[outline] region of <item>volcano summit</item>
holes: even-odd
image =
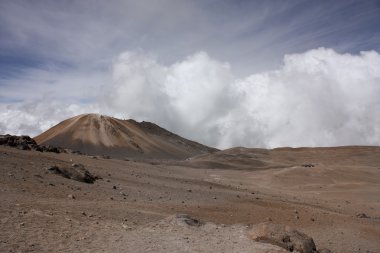
[[[153,123],[147,122],[138,122],[134,120],[122,120],[98,114],[84,114],[66,120],[60,123],[43,133],[34,138],[39,145],[51,145],[80,151],[92,155],[108,155],[113,157],[122,158],[126,157],[145,158],[178,159],[184,159],[195,155],[209,153],[217,150],[192,141],[188,140],[166,130]]]

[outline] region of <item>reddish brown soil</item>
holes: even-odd
[[[314,238],[317,248],[328,248],[335,252],[380,252],[380,152],[378,147],[352,147],[329,149],[287,149],[271,150],[249,149],[233,149],[210,155],[198,157],[185,161],[159,161],[139,162],[97,158],[68,154],[42,153],[34,151],[24,151],[0,146],[0,226],[0,252],[216,252],[249,252],[246,247],[252,247],[252,252],[276,252],[258,244],[249,244],[240,230],[246,224],[254,224],[268,220],[294,227]],[[72,163],[82,163],[92,173],[103,178],[92,185],[71,180],[49,172],[51,166],[71,166]],[[187,213],[208,222],[219,224],[200,230],[166,226],[161,220],[178,213]],[[222,225],[228,225],[222,234],[215,233]],[[365,213],[369,218],[357,218],[358,213]],[[302,164],[313,164],[315,167],[303,167]]]

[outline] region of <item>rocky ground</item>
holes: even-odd
[[[166,161],[141,161],[109,159],[74,154],[31,151],[0,146],[0,252],[7,252],[287,252],[285,248],[273,239],[257,240],[258,224],[264,222],[287,225],[313,238],[317,251],[326,248],[334,252],[380,252],[380,168],[378,148],[338,150],[334,151],[298,150],[285,150],[266,153],[261,150],[240,151],[245,155],[237,155],[236,150],[220,157],[203,157],[182,162]],[[281,244],[290,245],[293,239],[286,234]],[[220,165],[226,163],[227,156],[230,165],[226,167]],[[252,162],[253,156],[262,163]],[[80,180],[88,176],[92,180]],[[179,214],[187,213],[191,218]]]

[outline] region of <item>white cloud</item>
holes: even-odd
[[[114,62],[112,83],[103,87],[96,96],[99,100],[84,106],[77,103],[50,100],[46,98],[25,104],[1,105],[0,110],[0,132],[35,134],[70,116],[92,111],[125,118],[152,121],[183,136],[206,144],[224,148],[234,146],[265,147],[292,146],[380,145],[380,54],[374,51],[363,52],[358,55],[340,54],[330,49],[320,48],[298,54],[286,55],[282,67],[277,70],[257,73],[244,78],[236,78],[232,72],[229,64],[212,59],[206,52],[199,52],[171,65],[163,64],[153,57],[142,52],[124,52]]]
[[[339,54],[330,49],[320,48],[300,54],[285,55],[283,66],[277,70],[255,74],[242,79],[236,79],[231,72],[229,65],[212,59],[203,51],[188,57],[182,61],[169,66],[162,65],[152,58],[141,53],[126,53],[121,55],[115,63],[114,70],[115,82],[111,89],[109,105],[118,111],[123,110],[128,116],[148,120],[152,120],[187,137],[219,147],[228,147],[236,145],[273,147],[282,146],[322,146],[359,144],[380,145],[380,100],[378,96],[380,92],[380,55],[376,52],[363,52],[359,55]]]
[[[117,112],[125,112],[125,116],[141,120],[153,121],[178,133],[183,134],[190,138],[202,137],[202,142],[215,143],[218,134],[210,130],[218,127],[217,121],[231,110],[233,93],[229,90],[233,79],[229,65],[213,60],[204,51],[188,57],[184,61],[168,66],[161,65],[155,59],[144,54],[127,52],[122,54],[115,62],[113,74],[114,81],[104,102]]]
[[[73,116],[84,113],[97,112],[99,111],[98,106],[96,105],[66,104],[68,103],[54,101],[43,98],[43,99],[22,103],[11,104],[9,105],[0,104],[0,133],[3,134],[29,135],[33,137],[48,129],[61,121]]]

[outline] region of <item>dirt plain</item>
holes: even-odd
[[[307,148],[295,149],[287,148],[270,150],[238,148],[226,150],[181,161],[165,160],[124,160],[63,153],[59,154],[20,150],[8,147],[0,147],[0,252],[285,252],[280,248],[269,244],[254,242],[246,238],[246,232],[252,224],[270,221],[291,226],[311,236],[318,248],[327,248],[334,252],[380,252],[380,147]],[[101,178],[90,184],[71,180],[52,173],[48,169],[53,166],[64,167],[74,163],[83,164],[87,170]],[[202,220],[206,225],[198,227],[185,226],[173,217],[182,212]]]

